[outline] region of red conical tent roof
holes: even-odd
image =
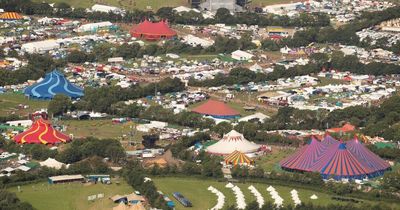
[[[216,117],[224,117],[237,116],[241,114],[237,111],[231,108],[226,104],[224,102],[212,100],[208,100],[208,101],[201,105],[193,109],[192,111],[200,114],[213,116]]]
[[[143,38],[147,39],[152,40],[160,39],[164,37],[167,38],[171,38],[177,35],[177,33],[169,27],[167,21],[154,22],[154,23],[147,20],[146,20],[135,26],[131,28],[130,32],[133,37],[139,38]]]
[[[70,138],[66,135],[53,128],[51,124],[47,121],[41,118],[39,118],[39,119],[35,121],[29,129],[17,135],[13,138],[16,143],[23,144],[25,143],[30,144],[53,144],[70,141]]]

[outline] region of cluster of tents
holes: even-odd
[[[347,179],[351,180],[356,179],[361,180],[366,178],[370,178],[382,175],[385,171],[390,169],[390,164],[376,155],[367,148],[356,137],[352,140],[345,142],[335,140],[334,138],[327,134],[321,142],[312,136],[308,144],[298,149],[295,153],[284,159],[280,163],[281,169],[292,171],[319,172],[325,180],[326,179],[332,178],[336,180]]]

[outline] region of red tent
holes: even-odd
[[[344,133],[353,131],[355,130],[355,126],[352,125],[348,123],[347,123],[341,127],[337,128],[333,128],[327,129],[327,132],[336,133],[340,133],[340,132]]]
[[[163,39],[170,39],[178,35],[177,34],[176,32],[170,28],[167,21],[153,22],[155,23],[145,20],[136,26],[131,28],[130,33],[132,37],[134,37],[151,41]]]
[[[30,128],[22,133],[19,134],[14,137],[14,141],[20,144],[25,144],[23,143],[32,144],[54,144],[63,142],[67,142],[71,140],[68,136],[64,134],[53,128],[49,121],[42,119],[44,118],[39,118],[32,124],[31,128]]]
[[[212,100],[208,100],[208,101],[201,105],[193,109],[192,111],[200,114],[207,115],[217,118],[234,118],[240,115],[241,114],[237,111],[229,107],[226,103],[219,101]]]

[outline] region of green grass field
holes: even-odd
[[[125,181],[121,180],[121,183],[118,185],[114,183],[110,185],[99,184],[86,186],[81,183],[73,183],[50,185],[44,182],[35,184],[21,186],[21,192],[18,192],[17,187],[13,187],[8,190],[15,192],[18,197],[22,200],[30,203],[38,210],[109,210],[116,205],[108,198],[117,194],[127,194],[133,192],[133,190]],[[87,201],[87,196],[95,194],[104,194],[104,198],[93,201]]]
[[[236,204],[235,201],[235,197],[231,189],[225,188],[226,183],[209,180],[204,180],[188,178],[175,178],[169,177],[167,178],[153,178],[157,188],[166,194],[176,203],[176,209],[181,210],[186,209],[172,197],[172,192],[179,192],[192,202],[193,206],[191,209],[196,210],[202,210],[209,209],[215,205],[217,198],[214,194],[207,190],[210,185],[216,188],[224,194],[226,198],[225,203],[225,207]],[[316,205],[340,204],[345,204],[347,203],[336,201],[331,199],[331,195],[321,192],[316,192],[311,190],[295,188],[298,192],[301,201],[307,203],[311,202]],[[263,196],[265,201],[273,201],[266,188],[270,185],[257,183],[248,183],[242,184],[238,184],[245,196],[246,203],[249,203],[255,200],[255,198],[248,188],[252,184]],[[293,188],[284,186],[274,185],[273,186],[284,200],[284,205],[293,205],[290,192]],[[318,200],[311,200],[310,196],[314,194],[318,196]]]
[[[283,150],[278,149],[274,147],[272,147],[272,152],[267,154],[267,155],[262,156],[259,160],[256,159],[255,161],[257,165],[258,165],[266,171],[269,172],[277,169],[279,162],[280,161],[290,155],[294,153],[294,150],[289,149]]]
[[[73,134],[75,138],[82,138],[91,136],[102,139],[109,138],[120,139],[124,134],[128,138],[131,130],[135,128],[135,124],[131,122],[120,124],[114,124],[111,119],[105,119],[103,120],[64,120],[59,122],[60,125],[66,126],[66,134]],[[135,132],[133,138],[133,140],[141,139],[141,132]]]
[[[47,108],[48,102],[49,101],[32,100],[28,100],[23,94],[11,93],[7,93],[3,94],[0,94],[0,116],[7,116],[11,114],[15,114],[23,116],[25,116],[32,112],[37,111],[43,108]],[[17,107],[21,104],[22,105],[27,105],[30,107],[26,109],[20,109]]]

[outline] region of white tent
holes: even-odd
[[[82,25],[75,29],[76,32],[88,32],[102,28],[105,28],[113,26],[113,24],[111,22],[107,21],[104,22],[90,23]]]
[[[65,164],[58,161],[52,158],[48,158],[47,160],[40,162],[41,167],[42,166],[45,166],[50,168],[61,169],[64,164],[65,166]]]
[[[252,59],[253,56],[254,58],[254,55],[244,51],[240,50],[235,50],[237,51],[232,52],[231,57],[236,60],[242,61],[246,61]]]
[[[60,48],[60,44],[55,40],[51,39],[52,40],[48,40],[33,42],[31,42],[23,44],[22,43],[21,50],[28,53],[39,53],[46,52],[52,50],[54,50]]]
[[[94,4],[91,8],[92,11],[97,12],[102,12],[107,13],[112,12],[118,14],[124,13],[123,12],[123,10],[117,7],[105,5],[98,4]]]
[[[206,150],[209,153],[222,155],[226,155],[230,154],[234,151],[237,150],[243,153],[252,153],[257,151],[260,147],[260,145],[258,145],[245,139],[243,135],[243,134],[240,133],[234,130],[233,130],[228,133],[228,134],[224,135],[222,139],[216,143],[208,147]]]

